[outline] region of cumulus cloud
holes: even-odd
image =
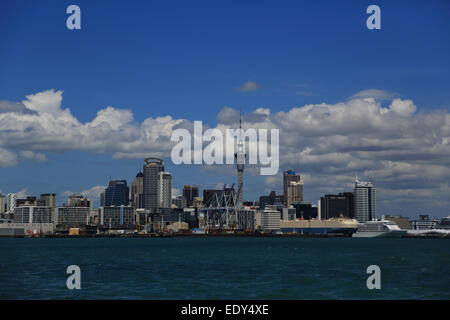
[[[249,80],[243,84],[243,86],[236,88],[237,91],[246,92],[255,91],[261,88],[261,85],[260,85],[255,82]]]
[[[450,205],[447,189],[450,178],[450,115],[445,109],[429,112],[419,110],[412,100],[393,97],[389,106],[382,106],[380,101],[389,97],[385,92],[363,91],[343,102],[332,104],[311,104],[273,113],[269,108],[259,108],[242,116],[244,128],[280,129],[280,170],[291,168],[304,175],[305,190],[318,194],[351,188],[353,177],[357,175],[374,181],[384,200],[423,200],[424,190],[430,190],[427,194],[430,199],[432,192],[434,203]],[[132,111],[109,106],[100,110],[92,121],[83,123],[74,117],[69,110],[62,107],[62,91],[49,90],[42,93],[28,95],[17,110],[4,107],[0,113],[0,167],[14,166],[22,159],[46,160],[46,153],[76,150],[110,154],[115,158],[144,158],[150,155],[169,157],[173,144],[170,140],[171,132],[178,127],[192,130],[192,121],[184,119],[174,119],[170,116],[149,118],[140,123],[134,122]],[[217,128],[223,131],[227,128],[235,127],[239,120],[239,110],[225,106],[217,115]],[[266,187],[275,188],[277,183],[281,184],[281,177],[266,178]],[[97,186],[96,190],[87,191],[98,196],[104,186]],[[250,175],[258,173],[249,166],[245,172]]]
[[[78,192],[69,191],[69,190],[61,192],[60,195],[64,197],[68,197],[75,194],[84,196],[85,197],[94,200],[98,200],[100,199],[100,195],[106,188],[106,186],[101,186],[97,185],[99,186],[94,186],[88,189]]]

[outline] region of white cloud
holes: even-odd
[[[434,196],[425,193],[431,202],[449,203],[448,197],[444,193],[450,179],[450,114],[445,110],[429,112],[421,111],[411,100],[394,98],[388,107],[383,107],[378,100],[389,97],[387,93],[375,91],[362,91],[346,101],[334,104],[311,104],[276,113],[267,108],[259,108],[243,117],[243,128],[280,128],[280,170],[291,168],[305,176],[305,191],[318,193],[341,188],[351,188],[353,177],[357,174],[375,182],[381,193],[392,199],[394,194],[404,200],[416,197],[424,190],[429,190]],[[173,129],[181,127],[191,129],[193,122],[183,119],[174,119],[170,116],[149,118],[140,123],[134,122],[132,111],[110,107],[100,110],[91,122],[82,123],[71,114],[69,109],[62,109],[62,91],[49,90],[35,95],[28,95],[23,104],[29,109],[24,109],[13,103],[8,103],[0,114],[0,167],[15,166],[19,160],[29,159],[46,161],[45,153],[75,150],[109,154],[118,159],[127,158],[144,158],[150,155],[169,157],[173,144],[169,141]],[[221,130],[237,125],[240,111],[225,106],[217,116],[217,128]],[[272,188],[281,183],[281,178],[266,178],[267,186]],[[85,191],[98,197],[104,186],[97,186]],[[258,171],[249,166],[246,170],[247,175]],[[233,169],[225,171],[234,174]]]
[[[374,89],[367,89],[359,92],[353,95],[351,98],[371,98],[382,101],[385,100],[391,100],[398,96],[398,94],[392,93],[384,90]]]
[[[255,82],[249,80],[243,84],[244,85],[235,89],[242,92],[246,92],[255,91],[261,88],[261,85],[260,85]]]
[[[106,186],[94,186],[90,188],[79,192],[74,192],[69,190],[61,192],[60,195],[64,197],[68,197],[72,195],[78,194],[90,199],[95,200],[96,200],[100,199],[100,195],[106,188]]]

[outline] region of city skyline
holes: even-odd
[[[291,169],[300,174],[304,183],[304,200],[315,203],[325,194],[334,194],[353,190],[354,176],[372,181],[377,189],[377,214],[399,214],[414,218],[421,214],[439,217],[448,216],[450,204],[450,96],[448,90],[450,84],[448,4],[439,1],[432,4],[412,0],[407,7],[399,3],[383,3],[383,29],[378,31],[368,30],[365,25],[367,4],[323,2],[319,4],[291,3],[277,7],[267,2],[224,6],[210,3],[179,3],[173,6],[162,3],[141,3],[139,9],[102,2],[78,1],[83,17],[81,30],[71,31],[65,27],[66,3],[47,2],[0,3],[0,12],[9,12],[0,22],[0,37],[4,48],[0,57],[0,192],[32,195],[55,192],[59,204],[71,193],[85,193],[97,203],[109,180],[126,179],[129,186],[142,167],[142,158],[163,157],[166,171],[172,174],[173,195],[181,194],[184,184],[196,184],[204,190],[237,183],[236,166],[177,166],[170,162],[170,132],[176,128],[192,128],[193,121],[202,120],[207,127],[222,129],[239,127],[239,114],[242,109],[244,128],[280,128],[280,168],[277,176],[261,177],[257,167],[245,164],[243,200],[255,200],[273,190],[283,194],[282,172]],[[420,14],[421,24],[412,22]]]

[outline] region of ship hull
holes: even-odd
[[[400,238],[404,235],[406,234],[406,230],[394,230],[396,231],[382,232],[357,232],[352,235],[352,237],[359,238]]]

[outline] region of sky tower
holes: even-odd
[[[237,153],[235,153],[236,163],[237,161],[238,183],[238,191],[237,193],[238,197],[237,201],[237,205],[239,208],[243,207],[243,175],[245,160],[246,159],[245,148],[243,139],[242,126],[242,114],[240,114],[240,122],[239,133]]]

